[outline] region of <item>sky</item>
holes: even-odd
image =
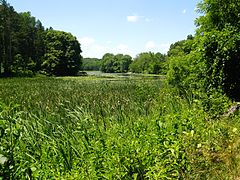
[[[195,11],[197,3],[201,0],[69,0],[65,1],[61,0],[43,0],[39,1],[27,0],[7,0],[17,12],[23,12],[30,11],[32,15],[41,21],[45,28],[52,27],[53,29],[60,30],[72,33],[80,41],[83,57],[100,58],[106,53],[118,54],[119,53],[131,55],[133,57],[142,52],[157,52],[166,53],[172,43],[181,40],[186,39],[187,35],[195,33],[195,29],[194,20],[199,16]]]

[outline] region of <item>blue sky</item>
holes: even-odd
[[[106,53],[119,53],[128,54],[134,57],[139,53],[148,51],[165,53],[168,51],[170,44],[180,40],[185,39],[188,34],[194,34],[195,28],[194,21],[197,17],[195,10],[196,4],[201,0],[69,0],[65,1],[61,0],[43,0],[39,1],[25,0],[7,0],[14,7],[16,11],[21,12],[30,11],[33,16],[41,20],[45,27],[52,27],[57,30],[61,30],[72,33],[80,42],[84,57],[95,57],[100,58]]]

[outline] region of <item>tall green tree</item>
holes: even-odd
[[[99,71],[101,68],[101,59],[95,58],[83,58],[82,63],[81,70],[95,71]]]
[[[2,74],[2,66],[4,59],[4,53],[5,55],[4,48],[4,35],[3,31],[4,33],[4,28],[3,9],[4,8],[2,4],[2,1],[0,1],[1,2],[0,7],[0,74]]]
[[[129,66],[132,62],[132,57],[129,55],[118,54],[114,57],[115,61],[115,72],[125,73],[128,72],[129,68]]]
[[[36,48],[34,43],[36,39],[36,21],[35,17],[32,17],[30,12],[26,12],[24,13],[19,13],[18,16],[18,31],[15,32],[15,47],[16,49],[14,55],[13,69],[13,73],[18,76],[22,76],[29,75],[35,73],[36,59],[37,59],[36,54],[35,48]]]
[[[46,32],[45,31],[44,27],[39,19],[38,21],[37,19],[35,26],[35,31],[36,31],[34,43],[35,51],[35,64],[36,62],[35,70],[36,72],[41,70],[41,65],[43,62],[43,60],[45,52],[45,43],[44,41]]]
[[[80,54],[82,52],[80,46],[80,45],[76,38],[72,34],[61,31],[53,30],[48,30],[45,37],[46,51],[45,55],[44,56],[44,61],[42,65],[43,68],[46,73],[50,75],[62,76],[71,75],[77,75],[77,74],[80,69],[81,64],[82,62],[82,58]]]
[[[32,73],[35,68],[34,64],[37,58],[35,48],[37,48],[34,43],[36,39],[36,23],[35,18],[31,16],[30,12],[24,13],[19,13],[15,12],[14,8],[7,3],[5,0],[1,1],[0,9],[1,13],[0,14],[0,26],[1,30],[0,37],[1,46],[0,55],[0,73],[6,75],[4,76],[9,76],[16,75]]]
[[[108,73],[123,73],[128,72],[129,68],[129,66],[132,62],[132,57],[128,55],[119,54],[115,55],[110,53],[106,53],[103,57],[102,59],[101,70],[102,71]]]
[[[102,72],[111,73],[115,72],[114,71],[113,67],[114,65],[114,54],[108,53],[107,53],[102,57],[101,70]]]
[[[3,73],[6,75],[10,75],[12,71],[13,55],[13,50],[14,46],[13,45],[14,37],[14,33],[16,22],[15,22],[17,14],[14,10],[13,7],[8,4],[7,1],[3,0],[2,0],[0,6],[0,10],[1,18],[0,22],[1,34],[0,40],[1,46],[1,67],[2,65],[1,71],[3,68]]]
[[[220,0],[203,0],[198,6],[198,11],[204,14],[196,20],[196,24],[198,25],[197,34],[202,47],[202,59],[206,67],[206,82],[205,86],[209,88],[213,88],[221,90],[225,93],[231,98],[240,101],[240,34],[240,0],[232,0],[228,1]]]
[[[234,27],[238,29],[240,29],[240,1],[238,0],[227,0],[229,1],[223,0],[202,0],[197,6],[197,10],[201,15],[195,22],[198,27],[197,31],[200,33],[208,32],[214,30],[212,29],[218,30],[220,31],[228,26]]]
[[[183,92],[187,90],[190,91],[194,91],[195,87],[197,90],[202,84],[198,82],[199,78],[197,77],[202,78],[201,73],[199,66],[203,65],[198,61],[202,59],[201,58],[199,51],[196,51],[196,44],[195,39],[194,37],[190,35],[187,39],[175,42],[176,43],[171,44],[170,48],[167,54],[168,63],[168,67],[167,78],[169,84],[176,86],[180,90]],[[198,73],[199,75],[196,74]]]
[[[134,60],[132,64],[130,66],[130,71],[136,73],[144,73],[155,74],[164,73],[165,71],[165,64],[166,56],[160,53],[146,52],[142,53],[140,53]]]
[[[167,78],[169,83],[174,85],[186,92],[190,92],[194,94],[195,97],[199,97],[203,99],[204,107],[208,110],[212,109],[213,105],[220,109],[222,108],[221,102],[223,98],[223,94],[234,100],[240,101],[240,33],[240,1],[236,0],[225,1],[223,0],[203,0],[198,6],[198,11],[202,14],[196,21],[197,29],[194,38],[178,42],[171,46],[170,50],[168,53],[169,69]]]
[[[30,12],[17,13],[12,6],[9,5],[6,0],[0,0],[0,75],[9,76],[26,76],[33,75],[37,72],[44,70],[49,74],[56,75],[76,75],[81,64],[81,58],[80,54],[81,52],[80,45],[76,39],[69,33],[54,31],[51,27],[49,31],[45,30],[41,22],[32,16]]]

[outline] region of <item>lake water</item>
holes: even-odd
[[[108,77],[112,77],[115,78],[113,77],[128,78],[132,77],[139,78],[153,78],[155,79],[162,78],[165,76],[163,75],[159,75],[149,74],[145,74],[129,73],[104,73],[100,71],[86,71],[86,73],[90,76]]]

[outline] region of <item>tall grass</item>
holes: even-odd
[[[176,92],[165,87],[160,79],[110,79],[85,77],[83,78],[62,78],[0,79],[0,95],[1,99],[0,112],[0,128],[1,132],[0,149],[0,176],[4,179],[180,179],[196,179],[217,177],[217,173],[223,176],[231,173],[232,179],[239,174],[233,171],[238,167],[237,158],[239,144],[238,135],[239,124],[236,120],[237,116],[213,121],[191,97],[182,97]]]

